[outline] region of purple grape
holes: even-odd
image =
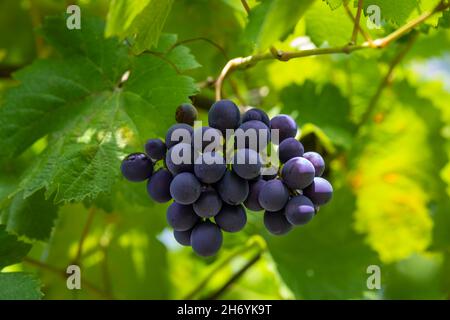
[[[143,153],[134,153],[129,155],[122,161],[121,168],[122,173],[125,178],[130,181],[134,182],[138,182],[143,181],[151,177],[153,170],[153,164],[151,160]]]
[[[181,142],[186,143],[191,143],[191,137],[193,132],[193,128],[189,125],[184,123],[179,123],[170,127],[166,134],[165,141],[167,148],[170,148],[175,145]],[[177,137],[176,134],[180,134]]]
[[[295,157],[301,157],[304,153],[304,149],[303,145],[299,141],[294,138],[287,138],[280,143],[279,146],[278,152],[280,161],[284,163],[291,159]]]
[[[165,163],[168,170],[174,175],[184,172],[194,172],[194,152],[190,144],[183,143],[179,143],[170,148],[166,154]],[[184,155],[187,154],[186,161]]]
[[[202,190],[202,186],[195,176],[192,173],[184,172],[175,176],[172,181],[170,185],[170,193],[173,199],[177,202],[181,204],[187,205],[192,204],[199,198]]]
[[[261,174],[261,160],[259,154],[255,150],[249,149],[238,149],[235,153],[233,160],[233,164],[232,167],[234,172],[239,176],[244,179],[248,180],[253,179],[257,177]]]
[[[197,118],[198,114],[197,110],[193,105],[186,103],[184,103],[179,106],[176,110],[175,117],[177,122],[180,123],[184,123],[193,126],[194,122]]]
[[[205,257],[215,255],[219,250],[222,244],[223,240],[222,232],[220,228],[215,224],[209,221],[205,221],[196,225],[192,231],[191,236],[190,242],[193,249],[198,255]]]
[[[258,197],[261,189],[266,183],[266,181],[262,179],[261,179],[249,184],[249,193],[247,198],[244,202],[245,207],[253,211],[259,211],[263,210],[263,209],[259,203]]]
[[[288,233],[292,228],[292,226],[285,217],[284,210],[280,210],[282,211],[273,212],[265,211],[264,216],[264,224],[267,230],[271,233],[275,235],[282,235]]]
[[[298,129],[296,122],[290,116],[286,115],[278,115],[271,119],[270,124],[270,128],[273,129],[278,129],[279,131],[279,143],[280,143],[284,140],[290,137],[295,137],[297,133],[297,129]]]
[[[196,213],[199,217],[205,218],[209,218],[214,216],[218,214],[218,213],[222,207],[222,201],[217,192],[213,189],[209,189],[211,190],[206,190],[202,192],[198,200],[193,204],[193,208]]]
[[[194,172],[198,179],[204,183],[210,184],[215,183],[220,180],[223,176],[226,170],[226,164],[224,158],[218,153],[205,152],[196,159],[194,166]]]
[[[223,142],[223,136],[221,132],[217,129],[205,126],[203,127],[195,128],[192,135],[192,143],[194,147],[197,152],[204,152],[207,147],[207,152],[215,151],[222,146]]]
[[[289,198],[289,192],[285,185],[284,185],[282,181],[277,179],[271,180],[266,182],[262,187],[259,193],[258,200],[261,207],[268,211],[274,212],[282,209],[286,204]]]
[[[170,189],[170,185],[172,181],[172,174],[168,170],[164,169],[160,169],[152,175],[152,177],[148,180],[147,187],[147,191],[151,198],[155,201],[161,203],[168,202],[171,198]]]
[[[174,230],[173,232],[175,240],[181,245],[186,246],[190,246],[190,239],[192,231],[192,229],[191,229],[184,231],[180,231]]]
[[[314,166],[306,159],[302,157],[295,157],[286,162],[282,170],[281,176],[283,181],[289,188],[294,189],[303,189],[312,183],[314,179],[315,171]]]
[[[251,120],[241,124],[241,125],[235,132],[236,148],[247,148],[252,149],[257,151],[262,150],[267,147],[267,145],[270,140],[270,131],[267,125],[260,121],[255,120]]]
[[[225,135],[226,129],[236,129],[240,124],[240,112],[238,108],[232,101],[228,100],[221,100],[214,103],[210,109],[208,114],[208,118],[209,126],[215,128],[219,130]]]
[[[308,197],[314,204],[319,206],[325,204],[331,200],[333,192],[333,187],[328,181],[323,178],[319,177],[315,177],[312,184],[303,190],[304,195]]]
[[[293,225],[303,225],[309,222],[313,218],[315,214],[315,210],[314,205],[309,198],[302,195],[300,195],[292,198],[287,204],[285,210],[285,214],[288,221]]]
[[[149,139],[144,146],[146,154],[152,159],[155,161],[159,160],[164,159],[167,149],[165,144],[162,140],[158,139]]]
[[[195,213],[191,205],[184,205],[174,202],[167,208],[167,221],[170,226],[175,230],[180,231],[185,231],[190,229],[194,227],[199,220],[199,217]]]
[[[249,185],[247,181],[241,178],[233,172],[227,170],[222,179],[216,184],[216,189],[224,202],[231,205],[237,205],[242,203],[247,198],[249,191]]]
[[[246,212],[242,205],[233,206],[225,204],[222,207],[222,208],[218,214],[214,218],[216,223],[223,231],[230,232],[237,232],[241,230],[245,227],[247,220]]]
[[[303,154],[303,157],[310,161],[313,165],[315,169],[315,176],[318,177],[322,176],[323,173],[325,169],[325,164],[324,160],[320,154],[316,152],[308,152]]]
[[[255,120],[263,122],[266,126],[270,126],[270,120],[268,116],[263,110],[255,108],[249,109],[251,110],[246,111],[242,117],[242,123],[244,123],[250,121]]]

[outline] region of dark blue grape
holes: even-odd
[[[331,200],[333,192],[333,188],[331,184],[326,180],[320,177],[315,177],[313,183],[309,186],[303,190],[304,195],[308,197],[314,204],[319,206],[325,204]]]
[[[227,170],[223,177],[217,184],[216,189],[224,202],[231,205],[237,205],[242,203],[247,198],[249,190],[249,186],[247,181],[241,178],[233,172]]]
[[[195,176],[192,173],[184,172],[175,176],[172,181],[170,185],[170,193],[173,199],[177,202],[184,205],[193,204],[200,196],[202,190],[202,186]]]
[[[209,189],[211,190],[206,190],[202,192],[198,200],[193,204],[193,208],[197,215],[204,218],[209,218],[214,216],[218,214],[218,213],[222,207],[222,201],[217,192],[213,189]]]
[[[322,176],[323,173],[325,169],[325,164],[324,160],[321,155],[316,152],[308,152],[304,154],[303,157],[310,161],[313,165],[315,169],[315,176],[318,177]]]
[[[245,207],[253,211],[259,211],[263,210],[263,209],[259,203],[258,197],[261,189],[266,183],[266,181],[262,179],[261,179],[249,184],[249,194],[247,198],[244,202]]]
[[[179,143],[174,146],[167,151],[165,161],[166,166],[169,171],[174,175],[184,172],[194,172],[194,151],[190,144],[183,143]]]
[[[160,169],[155,173],[152,176],[148,181],[147,186],[147,191],[151,198],[157,202],[162,203],[169,201],[171,198],[170,189],[170,185],[172,181],[172,174],[168,170],[164,169]]]
[[[240,124],[240,112],[238,108],[232,101],[228,100],[221,100],[214,103],[210,109],[208,114],[208,118],[209,126],[215,128],[219,130],[225,135],[226,129],[236,129]]]
[[[181,245],[186,246],[190,246],[190,239],[192,231],[192,229],[191,229],[184,231],[180,231],[174,230],[173,232],[175,240]]]
[[[312,183],[315,175],[315,170],[313,165],[306,159],[302,157],[296,157],[289,160],[284,166],[281,173],[283,182],[291,189],[303,189]]]
[[[175,145],[181,142],[190,144],[193,131],[193,129],[190,125],[182,123],[178,123],[170,127],[166,134],[165,141],[167,148],[170,148]]]
[[[203,127],[195,128],[193,132],[192,138],[192,142],[194,149],[198,152],[203,152],[205,151],[210,152],[220,150],[223,144],[223,136],[221,132],[217,129],[205,126]]]
[[[210,184],[215,183],[220,180],[223,176],[226,170],[226,166],[225,159],[218,153],[212,152],[206,152],[198,157],[195,162],[194,167],[194,172],[198,179],[204,183]]]
[[[242,205],[233,206],[225,204],[222,207],[222,208],[218,214],[214,218],[217,225],[223,230],[227,232],[237,232],[243,229],[247,222],[247,218],[245,210]]]
[[[302,195],[294,197],[290,199],[286,206],[285,210],[285,214],[288,221],[293,225],[303,225],[309,222],[313,218],[315,214],[315,210],[314,205],[309,198]]]
[[[292,226],[285,217],[284,210],[280,210],[282,211],[273,212],[265,211],[264,216],[264,224],[267,230],[271,233],[275,235],[282,235],[288,233],[292,228]]]
[[[147,155],[152,159],[156,161],[159,160],[164,159],[166,152],[167,149],[165,143],[159,139],[151,139],[146,142],[146,143],[144,148]]]
[[[205,257],[215,255],[219,250],[222,244],[223,240],[222,232],[219,227],[215,224],[209,221],[198,223],[192,231],[191,236],[190,242],[193,250],[199,255]]]
[[[267,147],[267,145],[270,140],[270,131],[268,127],[263,122],[255,120],[251,120],[241,124],[241,125],[235,132],[236,148],[241,149],[245,148],[252,149],[257,151],[262,150]]]
[[[284,163],[291,159],[295,157],[301,157],[304,153],[304,149],[303,145],[299,141],[294,138],[287,138],[280,143],[279,146],[278,152],[280,161]]]
[[[262,187],[259,193],[258,200],[261,207],[268,211],[272,211],[272,212],[281,210],[286,204],[289,198],[289,192],[285,185],[280,180],[276,179],[272,180],[266,182]]]
[[[242,123],[244,123],[250,121],[255,120],[263,122],[266,126],[270,126],[270,120],[268,116],[263,110],[255,108],[249,109],[251,110],[246,111],[242,117]]]
[[[197,118],[198,114],[197,110],[193,105],[186,103],[184,103],[179,106],[176,110],[175,117],[177,122],[180,123],[184,123],[193,126],[194,122]]]
[[[130,181],[134,182],[138,182],[143,181],[151,177],[153,170],[153,164],[151,160],[143,153],[134,153],[129,155],[122,161],[121,168],[122,173],[125,178]]]
[[[284,140],[290,137],[295,137],[297,133],[297,125],[296,123],[290,116],[286,115],[278,115],[271,119],[270,124],[270,128],[273,129],[278,129],[279,131],[279,143],[280,143]]]
[[[233,159],[233,163],[232,167],[234,172],[239,176],[247,180],[253,179],[257,177],[261,174],[261,166],[262,168],[261,160],[259,154],[255,150],[249,149],[238,149],[235,153]]]
[[[180,231],[185,231],[190,229],[194,227],[199,220],[199,217],[195,213],[191,205],[184,205],[174,202],[167,208],[167,221],[170,226],[175,230]]]

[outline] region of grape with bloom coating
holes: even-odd
[[[265,211],[264,216],[264,224],[267,230],[271,233],[275,235],[282,235],[288,233],[292,228],[292,226],[285,217],[284,210],[279,210],[281,211],[273,212]]]
[[[143,153],[134,153],[129,155],[122,161],[121,168],[122,173],[125,178],[130,181],[134,182],[138,182],[143,181],[151,177],[153,170],[153,164],[151,160]]]
[[[315,209],[314,205],[309,198],[302,195],[299,195],[292,198],[287,204],[285,210],[285,214],[288,221],[293,225],[303,225],[307,223],[314,217],[315,213]]]
[[[219,250],[222,244],[223,240],[222,232],[219,227],[215,224],[209,221],[204,221],[196,225],[192,231],[191,236],[190,242],[193,249],[198,255],[205,257],[211,256],[216,254]]]
[[[295,157],[299,157],[303,156],[304,152],[304,148],[301,142],[300,142],[294,138],[287,138],[280,143],[279,146],[278,152],[280,161],[284,163]]]
[[[177,202],[184,205],[193,204],[199,198],[201,193],[202,187],[200,183],[192,173],[184,172],[175,176],[172,181],[170,185],[170,193],[173,199]]]
[[[312,183],[313,179],[314,181],[315,171],[314,166],[306,159],[302,157],[296,157],[289,160],[284,166],[281,174],[283,182],[291,189],[303,189]]]
[[[149,139],[146,143],[144,148],[146,153],[149,157],[155,161],[159,160],[164,159],[167,149],[165,144],[162,140],[158,139]]]
[[[244,202],[245,207],[253,211],[259,211],[263,210],[263,209],[259,203],[258,197],[261,189],[266,183],[266,181],[262,179],[258,179],[257,181],[250,183],[249,188],[249,194],[247,198]]]
[[[316,152],[307,152],[303,154],[303,157],[310,161],[313,165],[315,169],[315,176],[318,177],[322,176],[323,173],[325,169],[325,164],[324,160],[320,154]]]
[[[222,201],[219,196],[217,192],[212,188],[210,190],[206,190],[202,192],[198,200],[193,204],[193,208],[197,215],[204,218],[209,218],[214,216],[218,214],[218,213],[222,207]]]
[[[168,202],[170,199],[171,201],[170,186],[173,178],[171,173],[165,169],[160,169],[154,173],[148,181],[147,186],[147,191],[151,198],[155,201],[161,203]]]
[[[279,131],[279,143],[280,143],[284,140],[290,137],[295,137],[297,133],[297,129],[298,129],[296,122],[290,116],[286,115],[278,115],[271,119],[270,124],[270,128],[273,129],[278,129]]]
[[[232,101],[228,100],[219,100],[213,104],[209,111],[208,116],[208,122],[210,127],[215,128],[219,130],[225,135],[226,129],[236,129],[240,124],[240,112],[238,108]]]
[[[266,182],[262,187],[259,193],[258,200],[261,207],[268,211],[272,211],[272,212],[281,210],[286,204],[289,198],[289,192],[283,182],[277,179],[275,179]]]
[[[237,232],[241,230],[245,227],[247,220],[246,212],[242,205],[233,206],[224,204],[219,212],[215,217],[215,221],[219,227],[223,230],[227,232]]]
[[[217,183],[216,188],[220,196],[225,203],[232,205],[237,205],[242,203],[247,198],[249,190],[249,186],[248,181],[243,179],[234,173],[230,171],[226,171],[222,179]]]
[[[174,202],[167,208],[167,221],[170,226],[175,230],[180,231],[185,231],[191,229],[199,221],[199,217],[195,213],[191,205],[184,205]]]
[[[331,200],[333,192],[333,188],[331,184],[325,179],[320,177],[315,177],[313,182],[311,185],[304,189],[304,195],[308,197],[314,204],[320,206],[325,204]]]
[[[254,120],[260,121],[263,122],[268,128],[270,125],[270,120],[267,114],[262,110],[257,108],[253,108],[248,110],[243,114],[242,119],[242,123],[243,123]]]
[[[192,229],[191,229],[184,231],[180,231],[174,230],[173,232],[175,240],[181,245],[186,246],[190,246],[190,239],[192,231]]]

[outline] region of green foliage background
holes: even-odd
[[[243,106],[261,107],[271,114],[284,113],[293,115],[301,126],[301,140],[308,149],[324,153],[329,167],[325,173],[335,186],[334,198],[311,223],[282,237],[271,236],[264,230],[261,213],[249,212],[249,223],[242,233],[225,235],[224,247],[216,257],[203,259],[175,243],[165,221],[165,205],[156,204],[147,197],[144,184],[130,184],[119,175],[120,160],[128,153],[142,150],[146,138],[161,137],[174,121],[174,111],[180,103],[193,101],[204,121],[214,97],[214,82],[229,59],[268,51],[271,46],[287,51],[348,45],[354,24],[346,12],[346,5],[355,16],[358,1],[332,0],[248,0],[249,15],[240,0],[75,0],[81,8],[81,30],[67,30],[64,16],[68,2],[53,0],[2,0],[0,8],[0,299],[171,299],[175,298],[274,299],[448,299],[450,295],[450,23],[450,11],[436,13],[409,33],[382,49],[370,49],[344,54],[305,57],[282,62],[272,58],[229,74],[222,94]],[[368,29],[364,13],[361,18],[362,29],[374,39],[382,37],[436,7],[437,0],[382,0],[365,0],[364,9],[373,3],[381,8],[382,23],[380,29]],[[72,263],[82,266],[82,290],[67,290],[65,269]],[[369,290],[366,285],[368,265],[381,266],[382,290]],[[404,52],[389,78],[384,78],[400,53]],[[368,108],[373,108],[367,121],[361,121]],[[365,42],[360,33],[357,42]]]

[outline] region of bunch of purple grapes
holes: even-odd
[[[322,177],[325,167],[324,159],[316,152],[304,152],[303,144],[295,138],[298,130],[296,122],[289,115],[279,115],[270,119],[264,111],[254,108],[242,114],[234,103],[228,100],[220,100],[213,104],[208,114],[208,126],[194,128],[193,124],[197,117],[197,110],[192,105],[184,104],[177,109],[176,116],[177,123],[168,130],[164,142],[160,139],[149,139],[145,146],[145,153],[133,153],[124,159],[121,166],[122,174],[130,181],[147,181],[147,192],[154,201],[162,203],[174,200],[167,209],[167,222],[173,229],[174,237],[180,245],[191,246],[199,256],[210,256],[217,253],[223,242],[222,232],[237,232],[243,229],[247,222],[246,208],[253,211],[264,211],[264,225],[269,232],[275,235],[283,235],[290,231],[293,227],[306,224],[314,217],[320,207],[331,199],[333,191],[331,184]],[[257,136],[268,138],[258,142],[256,149],[246,140],[243,148],[237,148],[235,140],[231,145],[231,161],[227,161],[230,148],[225,138],[227,128],[245,133],[254,130],[258,133],[276,130],[279,135],[277,152],[279,164],[271,174],[261,174],[265,165],[261,160],[261,148],[267,148],[271,142],[270,135]],[[174,161],[175,156],[181,157],[183,161]],[[195,141],[200,141],[200,148],[196,146]],[[159,165],[159,169],[154,172],[154,168]],[[190,138],[186,143],[185,136]]]

